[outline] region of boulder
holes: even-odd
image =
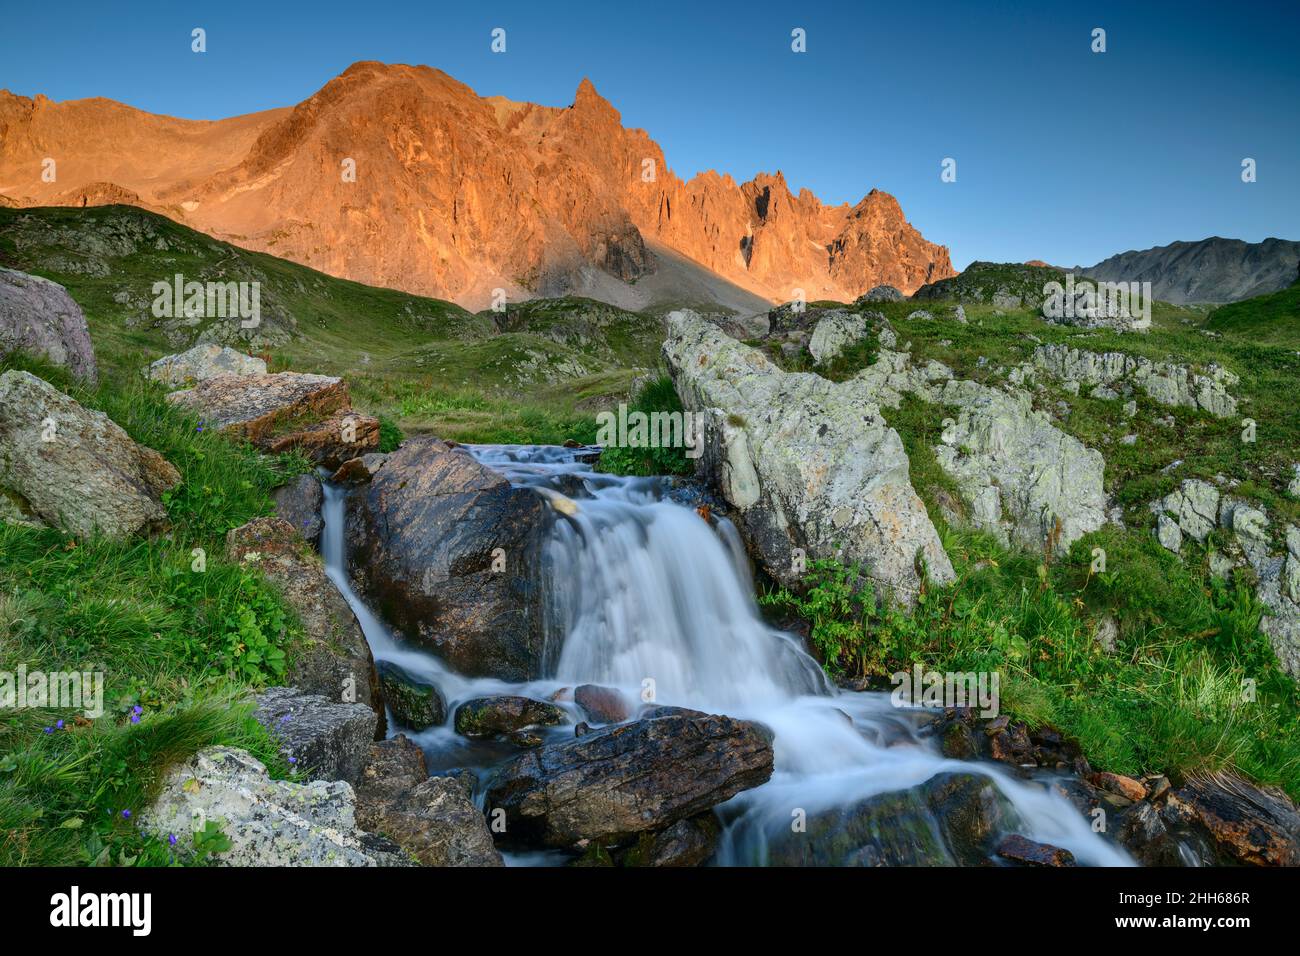
[[[1192,778],[1168,797],[1162,814],[1171,825],[1193,826],[1207,836],[1223,861],[1240,865],[1300,867],[1300,810],[1281,790],[1257,786],[1239,778],[1226,775]]]
[[[835,310],[826,312],[816,325],[808,345],[809,351],[816,363],[825,364],[836,358],[847,348],[862,339],[866,334],[866,322],[862,315]]]
[[[134,442],[126,432],[101,412],[90,410],[36,376],[12,369],[0,376],[0,495],[10,500],[26,519],[52,525],[79,536],[97,533],[116,540],[161,530],[168,526],[168,515],[160,497],[180,482],[180,473],[157,452]]]
[[[446,717],[446,701],[438,687],[432,683],[417,677],[391,661],[381,661],[377,667],[383,699],[398,724],[419,731],[442,724]]]
[[[714,854],[721,829],[716,817],[710,812],[677,822],[658,832],[642,834],[635,845],[622,854],[619,864],[630,867],[681,868],[704,866]]]
[[[344,462],[378,448],[378,419],[352,412],[346,383],[340,378],[305,373],[283,372],[274,374],[224,375],[201,381],[192,388],[171,393],[168,400],[200,417],[208,427],[247,441],[263,451],[278,453],[298,449],[315,463],[334,470]]]
[[[548,518],[541,499],[530,489],[513,487],[504,477],[477,462],[473,457],[430,436],[418,436],[387,456],[369,483],[356,488],[348,497],[346,540],[354,582],[371,607],[391,625],[399,637],[433,651],[463,674],[519,682],[539,676],[543,639],[540,592],[534,569]],[[493,570],[495,552],[505,555],[505,570]]]
[[[594,730],[579,738],[525,753],[499,768],[485,797],[490,817],[494,808],[504,809],[506,816],[505,840],[568,848],[584,839],[614,844],[697,815],[740,792],[768,781],[773,769],[772,733],[760,724],[710,714],[704,717],[670,716]]]
[[[504,695],[470,699],[460,704],[456,710],[454,720],[456,732],[471,738],[484,738],[504,734],[510,734],[528,727],[543,725],[556,725],[564,722],[567,716],[564,710],[553,704],[525,697]]]
[[[306,694],[293,687],[272,687],[258,696],[254,716],[282,745],[282,751],[294,767],[319,780],[341,780],[352,784],[359,780],[375,736],[377,721],[374,711],[361,703],[339,703],[321,696]]]
[[[276,514],[295,528],[305,541],[318,549],[323,528],[322,508],[323,502],[323,492],[320,481],[313,475],[301,474],[288,483],[276,489],[272,493]]]
[[[901,290],[889,285],[877,285],[856,299],[854,304],[859,304],[879,302],[886,302],[903,301],[905,297]]]
[[[46,279],[0,267],[0,356],[15,351],[21,351],[66,368],[79,379],[91,383],[97,380],[96,361],[84,313],[63,286]]]
[[[231,844],[230,849],[213,855],[210,861],[221,866],[365,866],[410,865],[393,845],[357,828],[353,790],[347,783],[318,781],[304,784],[270,779],[264,766],[247,752],[230,747],[210,747],[169,773],[156,800],[140,817],[141,829],[169,843],[175,837],[175,852],[184,858],[193,854],[193,833],[210,821],[218,825]]]
[[[422,750],[402,735],[373,745],[357,789],[357,821],[368,830],[385,835],[425,866],[503,866],[502,858],[494,845],[484,817],[472,802],[472,784],[463,776],[428,777]]]
[[[600,724],[623,722],[631,716],[631,706],[623,694],[616,689],[590,684],[583,684],[574,689],[574,700],[590,720]]]
[[[375,736],[382,737],[386,726],[383,700],[370,648],[353,611],[326,573],[319,556],[304,541],[288,520],[263,516],[227,533],[226,555],[229,560],[258,568],[279,590],[284,600],[296,611],[303,628],[305,645],[293,652],[284,678],[303,692],[346,703],[357,702],[373,710],[376,720]]]
[[[1185,479],[1177,489],[1166,496],[1156,505],[1157,513],[1164,518],[1166,512],[1178,529],[1177,544],[1171,548],[1162,537],[1162,543],[1171,550],[1178,551],[1183,535],[1189,536],[1198,542],[1203,543],[1216,526],[1220,496],[1218,489],[1208,482],[1197,479]],[[1175,535],[1168,533],[1168,537],[1173,540]]]
[[[736,342],[689,310],[670,313],[664,353],[685,409],[704,417],[704,450],[696,468],[719,488],[766,570],[784,585],[797,583],[801,567],[796,548],[810,559],[832,557],[861,565],[879,589],[904,605],[913,602],[921,584],[919,564],[938,582],[950,582],[955,575],[935,529],[910,482],[908,460],[898,434],[884,421],[876,402],[847,383],[834,383],[814,374],[782,372],[760,352]]]
[[[225,375],[265,375],[267,371],[266,361],[214,343],[202,343],[182,353],[165,356],[153,362],[143,370],[146,377],[170,387],[181,388],[189,387],[205,380]]]

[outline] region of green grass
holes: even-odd
[[[137,814],[148,804],[168,766],[210,744],[243,746],[281,775],[286,769],[266,733],[250,718],[249,690],[277,680],[298,643],[300,627],[273,587],[253,571],[224,561],[224,536],[228,530],[271,510],[270,489],[306,466],[299,458],[269,459],[198,428],[197,421],[175,412],[158,389],[137,378],[125,387],[106,384],[92,391],[74,385],[56,368],[12,356],[0,363],[0,371],[21,367],[53,382],[84,404],[104,411],[136,439],[160,452],[180,470],[183,482],[165,497],[173,530],[156,540],[109,541],[7,524],[0,525],[0,670],[103,672],[105,715],[92,722],[62,709],[6,709],[0,724],[0,865],[168,862],[167,847],[141,837],[122,810]],[[205,552],[206,571],[194,572],[195,548]]]
[[[1263,345],[1279,346],[1291,349],[1300,348],[1300,281],[1274,293],[1220,306],[1211,313],[1206,324],[1208,328],[1225,335]]]

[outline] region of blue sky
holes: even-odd
[[[780,168],[793,188],[809,187],[827,202],[854,202],[874,186],[893,193],[927,238],[949,245],[958,268],[974,259],[1089,264],[1119,251],[1211,236],[1300,239],[1300,8],[1294,0],[1251,3],[914,2],[910,4],[729,2],[586,3],[297,2],[8,3],[0,22],[0,88],[63,100],[103,95],[147,110],[192,118],[215,118],[299,102],[358,59],[436,66],[484,94],[565,106],[584,75],[622,112],[625,124],[647,129],[680,176],[712,167],[741,179]],[[208,53],[190,52],[190,30],[207,29]],[[807,31],[807,53],[792,53],[790,35],[797,26]],[[492,28],[506,29],[507,53],[489,49]],[[1241,161],[1256,159],[1258,182],[1241,183]],[[1107,30],[1107,52],[1089,50],[1094,27]],[[957,182],[940,182],[941,161],[957,160]]]

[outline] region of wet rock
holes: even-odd
[[[615,689],[591,684],[585,684],[577,687],[574,692],[574,700],[590,720],[600,724],[617,723],[627,720],[631,714],[631,707],[621,692]]]
[[[47,279],[0,267],[0,355],[20,351],[66,368],[76,377],[92,384],[97,380],[96,361],[85,317],[81,309],[62,286]]]
[[[118,540],[166,529],[169,517],[160,497],[180,482],[180,473],[157,452],[133,441],[127,433],[104,414],[87,408],[41,379],[24,371],[12,370],[0,375],[0,494],[24,520],[54,526],[80,537],[96,533]]]
[[[275,490],[272,494],[277,515],[285,520],[298,531],[302,538],[314,547],[319,547],[323,523],[321,512],[323,501],[323,493],[320,482],[314,475],[303,474]]]
[[[362,790],[358,795],[357,820],[366,829],[386,836],[425,866],[504,866],[502,857],[495,847],[485,817],[474,805],[463,783],[457,778],[443,776],[424,779],[408,790],[378,796],[373,790]]]
[[[947,851],[958,865],[969,866],[987,865],[998,835],[1018,825],[1018,817],[1010,804],[988,777],[966,773],[943,773],[931,778],[921,788],[934,816]]]
[[[661,831],[651,834],[642,834],[637,843],[619,858],[621,865],[631,867],[696,867],[705,865],[714,854],[721,827],[711,812],[677,822]]]
[[[304,693],[346,703],[357,702],[371,708],[376,720],[375,737],[382,737],[385,729],[385,713],[371,651],[353,611],[326,573],[321,560],[286,519],[270,516],[256,519],[227,533],[226,558],[259,571],[276,586],[286,602],[295,610],[303,627],[304,645],[292,652],[284,679]]]
[[[185,388],[214,377],[225,375],[267,375],[267,366],[265,361],[214,343],[202,343],[182,353],[165,356],[153,362],[143,370],[148,378],[174,388]]]
[[[977,757],[978,747],[973,730],[967,725],[958,721],[953,721],[943,730],[941,740],[941,749],[944,756],[954,759],[968,760]]]
[[[482,738],[511,733],[535,726],[562,724],[566,719],[565,711],[553,704],[525,697],[503,696],[475,698],[461,703],[456,710],[454,720],[456,732],[471,738]]]
[[[903,604],[912,604],[921,584],[921,565],[929,577],[941,583],[953,580],[952,567],[923,505],[910,482],[908,460],[898,434],[883,420],[876,402],[849,383],[833,383],[815,375],[783,372],[758,351],[736,342],[689,310],[670,313],[664,354],[686,410],[704,415],[704,450],[697,466],[733,508],[752,549],[772,577],[791,585],[799,578],[794,549],[801,549],[808,559],[837,556],[846,563],[859,563],[878,589]]]
[[[1067,867],[1076,865],[1073,854],[1062,848],[1034,841],[1019,835],[1010,835],[1001,840],[996,849],[997,855],[1012,862],[1030,866]]]
[[[439,688],[432,683],[417,677],[391,661],[380,661],[377,668],[383,699],[398,724],[419,731],[441,724],[446,720],[446,702]]]
[[[565,848],[585,839],[613,844],[699,814],[742,791],[765,783],[772,774],[772,733],[755,723],[710,714],[704,717],[671,716],[608,727],[576,739],[523,754],[500,768],[488,789],[487,808],[503,808],[507,816],[506,840]]]
[[[1235,777],[1221,775],[1216,777],[1192,779],[1168,797],[1165,816],[1176,823],[1190,824],[1203,832],[1211,841],[1223,860],[1238,864],[1262,866],[1300,866],[1300,811],[1281,790],[1260,787]]]
[[[922,789],[918,787],[909,790],[880,794],[847,806],[833,808],[808,815],[802,832],[795,831],[791,823],[785,821],[780,830],[769,834],[766,863],[775,866],[950,866],[956,863],[945,845],[931,808]]]
[[[354,582],[371,607],[392,626],[399,637],[435,652],[462,674],[519,682],[538,676],[543,642],[539,590],[533,568],[548,519],[540,498],[527,488],[513,488],[504,477],[429,435],[409,439],[399,450],[388,455],[369,483],[354,490],[347,500],[347,543]],[[504,570],[493,570],[496,556],[504,558]]]
[[[319,780],[341,780],[353,783],[359,780],[375,737],[376,719],[374,711],[361,703],[337,703],[320,696],[305,694],[292,687],[272,687],[258,696],[255,717],[282,745],[282,751],[298,769]]]
[[[396,799],[417,786],[429,777],[423,750],[403,734],[399,734],[394,737],[373,743],[366,758],[361,775],[355,786],[358,803],[364,804]]]
[[[1116,838],[1143,866],[1180,866],[1185,864],[1179,850],[1178,841],[1170,834],[1157,810],[1148,803],[1140,802],[1119,813]]]
[[[231,844],[231,849],[213,855],[210,862],[220,866],[353,866],[408,865],[393,846],[357,828],[353,790],[347,783],[318,781],[305,784],[271,780],[262,764],[245,751],[226,747],[211,747],[170,772],[155,803],[141,815],[141,829],[165,841],[176,836],[175,852],[183,857],[192,853],[192,836],[196,821],[215,821]]]

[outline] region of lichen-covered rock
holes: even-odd
[[[296,530],[283,518],[269,516],[255,519],[227,533],[226,554],[229,560],[256,568],[277,586],[284,599],[297,613],[307,642],[292,655],[285,679],[306,694],[318,695],[332,701],[361,703],[375,712],[377,737],[383,735],[385,718],[382,696],[370,648],[353,611],[325,572],[320,557],[308,547]]]
[[[547,519],[542,500],[530,489],[513,487],[505,477],[476,461],[467,451],[453,448],[431,436],[418,436],[384,458],[382,468],[347,497],[346,540],[354,582],[371,607],[395,629],[399,637],[433,651],[463,674],[521,682],[539,676],[543,641],[536,561]],[[505,556],[504,570],[493,569],[496,552]]]
[[[227,747],[211,747],[169,773],[154,804],[140,816],[142,829],[167,842],[174,836],[176,852],[184,856],[192,852],[192,834],[210,821],[218,826],[232,845],[229,850],[211,855],[211,862],[223,866],[357,866],[408,865],[393,845],[357,828],[353,790],[347,783],[318,781],[304,784],[271,780],[262,764],[245,751]]]
[[[1064,382],[1090,386],[1103,386],[1110,389],[1139,388],[1154,400],[1167,406],[1200,409],[1219,417],[1231,417],[1237,413],[1237,401],[1226,390],[1240,382],[1235,373],[1214,364],[1198,372],[1188,366],[1165,362],[1158,363],[1144,357],[1118,352],[1100,353],[1077,349],[1061,344],[1049,344],[1036,347],[1031,360],[1032,368],[1047,373]]]
[[[62,286],[47,279],[0,267],[0,355],[15,351],[21,351],[67,368],[74,376],[93,384],[97,378],[96,361],[85,317],[81,309]]]
[[[1218,489],[1208,482],[1197,479],[1185,479],[1178,488],[1161,500],[1157,506],[1157,513],[1172,520],[1180,532],[1177,544],[1181,545],[1181,535],[1186,535],[1202,544],[1217,525],[1220,496]],[[1169,550],[1177,551],[1177,545]]]
[[[89,409],[41,379],[24,371],[11,370],[0,376],[0,493],[29,520],[35,520],[81,536],[97,532],[114,540],[161,530],[169,524],[161,496],[180,482],[180,473],[157,452],[134,442],[126,432],[101,412]]]
[[[1149,315],[1134,315],[1128,307],[1131,303],[1126,289],[1121,292],[1097,286],[1091,281],[1086,280],[1067,289],[1059,283],[1053,284],[1041,307],[1041,315],[1050,324],[1063,325],[1091,329],[1107,329],[1119,332],[1147,332],[1151,326]]]
[[[341,378],[304,373],[282,372],[268,375],[226,375],[202,381],[192,388],[172,393],[167,400],[202,417],[206,426],[242,438],[260,447],[277,437],[277,429],[300,420],[318,421],[350,406],[347,387]]]
[[[266,361],[214,343],[198,344],[185,352],[162,357],[152,363],[143,370],[146,377],[171,387],[178,388],[190,387],[205,380],[224,375],[244,376],[249,375],[265,375],[267,371]]]
[[[699,814],[740,792],[768,781],[773,769],[772,732],[759,724],[716,715],[662,717],[592,731],[579,738],[524,753],[499,769],[485,797],[489,815],[498,807],[506,813],[504,840],[566,848],[586,839],[612,845]]]
[[[889,285],[877,285],[856,299],[855,304],[902,301],[905,297],[901,290]]]
[[[354,783],[360,779],[375,733],[377,721],[374,711],[364,704],[339,702],[316,695],[305,694],[293,687],[272,687],[259,695],[254,716],[282,745],[282,751],[295,767],[320,780],[340,780]]]
[[[923,561],[929,576],[940,583],[953,580],[953,569],[922,503],[910,483],[908,460],[898,434],[885,423],[875,399],[846,383],[833,383],[813,374],[783,372],[758,351],[736,342],[689,310],[670,313],[664,352],[685,410],[704,415],[704,451],[697,465],[734,508],[757,556],[776,580],[792,584],[798,576],[797,548],[809,558],[837,557],[861,565],[881,590],[907,605],[919,590],[918,562]]]
[[[361,825],[392,840],[424,866],[477,866],[498,867],[504,865],[500,852],[496,849],[484,815],[473,803],[471,790],[462,778],[449,776],[428,777],[411,788],[384,798],[375,798],[370,791],[363,790],[358,793],[357,819]]]
[[[384,701],[398,724],[419,731],[442,724],[446,717],[446,701],[438,687],[432,683],[419,678],[391,661],[381,661],[377,668]]]
[[[862,315],[835,310],[825,313],[814,328],[808,347],[815,362],[824,364],[839,356],[844,350],[864,337],[866,333],[866,322]]]

